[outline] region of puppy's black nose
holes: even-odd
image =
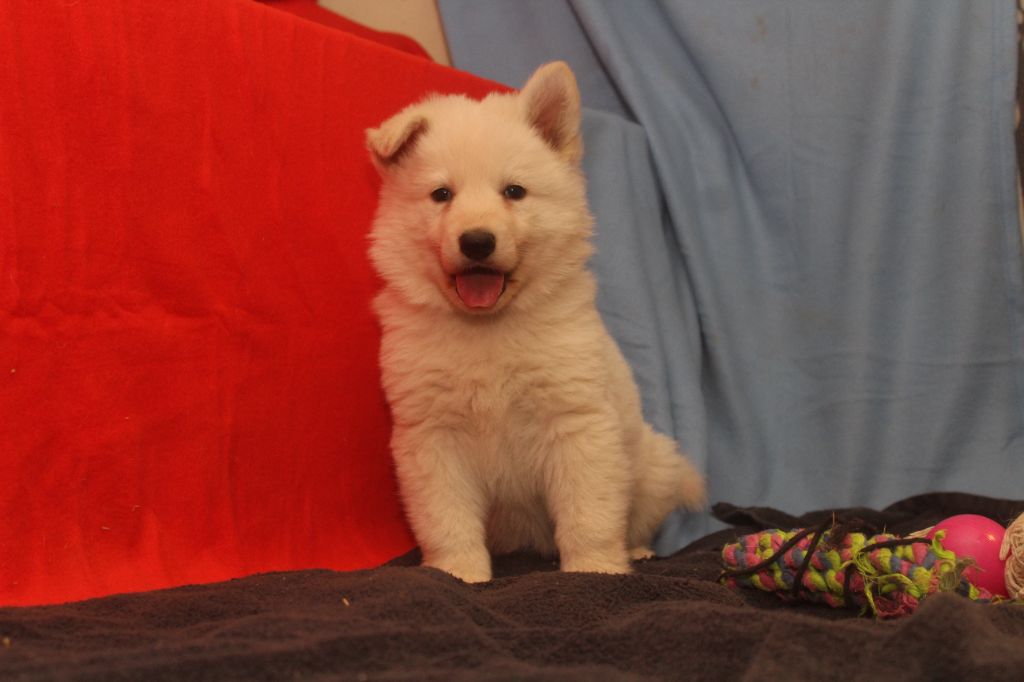
[[[484,260],[494,252],[496,244],[496,239],[494,234],[484,229],[476,228],[465,232],[459,236],[459,246],[462,253],[467,257],[473,260]]]

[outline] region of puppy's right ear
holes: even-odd
[[[427,119],[419,113],[405,110],[382,123],[378,128],[366,130],[366,136],[367,146],[371,153],[372,160],[377,168],[382,172],[392,167],[400,161],[402,157],[412,150],[417,140],[428,128]]]
[[[580,131],[581,115],[579,90],[573,73],[565,62],[552,62],[541,66],[533,73],[521,90],[519,96],[527,120],[551,148],[573,164],[578,164],[584,150]]]

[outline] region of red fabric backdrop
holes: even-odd
[[[375,565],[413,546],[396,498],[387,446],[389,419],[378,385],[378,332],[367,304],[377,286],[365,257],[365,235],[374,209],[377,179],[364,151],[363,130],[429,90],[481,95],[496,86],[414,56],[245,0],[114,1],[6,0],[0,3],[0,605],[36,604],[223,579],[264,571],[320,567],[350,569]]]

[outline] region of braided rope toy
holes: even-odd
[[[1005,572],[1004,576],[1006,588],[1011,599],[1024,600],[1024,513],[1022,513],[1009,525],[1003,537],[999,553],[999,559],[1005,561]]]
[[[961,558],[941,544],[946,531],[938,530],[932,538],[914,537],[903,538],[890,534],[869,535],[857,532],[848,532],[830,523],[810,528],[788,531],[774,529],[743,536],[723,548],[722,555],[725,567],[720,579],[731,587],[744,586],[777,593],[785,599],[804,599],[837,607],[859,607],[862,614],[869,611],[879,618],[893,618],[911,613],[925,597],[940,591],[954,592],[976,601],[995,601],[992,594],[968,581],[962,573],[974,563],[970,558]],[[1019,539],[1024,542],[1023,528]]]

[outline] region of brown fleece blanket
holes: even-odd
[[[804,526],[828,518],[830,510],[792,517],[776,510],[719,504],[715,514],[736,528],[709,535],[669,558],[640,563],[634,576],[560,574],[552,562],[524,554],[497,559],[495,581],[471,587],[439,572],[417,567],[414,553],[378,569],[347,573],[314,571],[268,574],[222,583],[119,596],[57,606],[0,609],[0,679],[189,680],[195,679],[510,680],[769,679],[1024,680],[1024,605],[982,605],[947,593],[927,599],[913,616],[882,623],[850,612],[809,604],[788,605],[769,594],[732,590],[717,583],[720,547],[739,534],[763,528]],[[866,524],[904,535],[954,513],[982,513],[1005,523],[1024,509],[1024,503],[948,493],[916,496],[879,511],[860,509],[839,511],[840,519],[859,518]]]

